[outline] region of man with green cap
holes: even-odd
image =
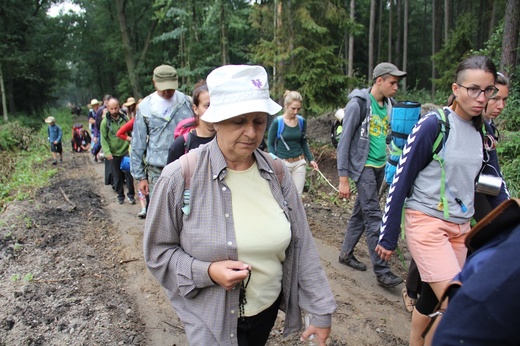
[[[131,174],[139,183],[138,185],[143,194],[148,195],[152,192],[155,184],[167,162],[168,150],[173,141],[174,129],[181,120],[193,116],[190,98],[178,90],[178,75],[176,69],[168,65],[160,65],[154,69],[152,79],[156,91],[143,99],[139,104],[133,129],[131,157]]]

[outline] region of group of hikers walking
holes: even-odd
[[[144,234],[144,255],[148,268],[165,289],[192,345],[262,345],[266,343],[280,308],[285,312],[284,335],[300,331],[302,339],[324,345],[331,331],[332,318],[336,305],[308,225],[302,201],[307,163],[314,169],[319,169],[307,142],[307,120],[299,114],[303,104],[302,95],[296,91],[286,91],[282,107],[270,98],[267,73],[262,66],[230,65],[217,68],[195,86],[191,98],[179,91],[177,70],[168,64],[154,68],[152,79],[155,91],[139,101],[129,97],[122,112],[118,98],[106,96],[102,104],[93,98],[89,125],[92,132],[92,148],[80,145],[77,150],[91,150],[95,161],[100,160],[100,149],[108,162],[119,204],[136,203],[134,181],[141,206],[138,216],[146,219]],[[391,290],[404,282],[403,278],[392,272],[388,261],[397,249],[400,233],[404,234],[412,259],[402,296],[405,307],[411,314],[410,345],[457,343],[482,344],[489,342],[517,344],[520,339],[512,324],[500,325],[499,321],[512,317],[517,325],[520,320],[506,309],[489,317],[492,321],[478,328],[462,325],[449,316],[456,313],[463,320],[471,320],[473,309],[457,310],[453,306],[466,306],[472,294],[451,293],[449,307],[444,298],[455,277],[465,282],[459,292],[473,289],[470,278],[479,271],[464,272],[470,242],[489,230],[490,212],[497,207],[511,210],[519,206],[512,203],[498,163],[496,148],[500,140],[494,119],[504,110],[509,91],[509,81],[486,56],[469,56],[459,64],[446,106],[435,108],[417,118],[406,133],[399,133],[392,120],[399,81],[408,74],[387,61],[379,64],[373,70],[373,84],[366,88],[353,90],[342,112],[341,135],[331,134],[337,142],[337,161],[340,198],[351,199],[353,184],[357,192],[339,255],[339,262],[355,270],[366,271],[368,266],[354,255],[357,244],[364,232],[372,269],[379,285]],[[388,165],[387,141],[390,130],[403,141],[402,152],[396,156],[385,207],[380,209],[379,195]],[[519,265],[505,263],[498,257],[488,261],[511,275],[502,275],[508,287],[520,288],[518,277]],[[51,148],[56,163],[61,136],[53,119],[48,119]],[[495,233],[502,235],[496,246],[512,241],[518,216]],[[490,284],[477,288],[495,304],[508,304],[490,296],[502,287]],[[431,323],[432,317],[439,309],[449,322]],[[471,248],[476,256],[483,243]],[[303,314],[310,322],[303,328]]]

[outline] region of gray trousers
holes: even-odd
[[[357,192],[357,196],[347,228],[340,254],[341,257],[352,257],[354,252],[355,247],[363,233],[365,232],[369,255],[376,275],[380,275],[390,271],[387,262],[381,259],[375,251],[379,239],[382,214],[378,198],[378,193],[384,177],[384,167],[380,168],[365,167],[359,179],[356,183]]]

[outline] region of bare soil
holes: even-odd
[[[34,192],[32,199],[12,202],[1,216],[0,225],[0,345],[188,345],[181,322],[177,318],[162,289],[146,269],[142,255],[142,232],[145,222],[135,216],[140,209],[139,205],[117,204],[117,198],[110,185],[104,185],[104,164],[93,162],[90,154],[64,153],[64,163],[58,165],[59,173],[51,180],[50,185]],[[410,329],[410,315],[404,311],[401,299],[402,284],[389,290],[379,286],[372,271],[365,240],[361,240],[356,249],[356,256],[368,266],[367,272],[359,272],[338,263],[338,256],[353,202],[338,199],[336,192],[318,172],[309,172],[310,182],[303,197],[309,223],[320,252],[322,264],[326,271],[339,307],[333,317],[333,327],[328,345],[406,345]],[[338,184],[335,152],[329,145],[328,129],[333,115],[329,114],[309,122],[308,136],[321,171],[335,188]],[[298,334],[283,340],[281,334],[284,315],[280,313],[268,345],[300,345]],[[395,257],[391,262],[392,271],[404,277],[405,272],[399,260]],[[404,254],[408,257],[405,244],[401,244]]]

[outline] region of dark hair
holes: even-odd
[[[449,98],[448,96],[447,105],[448,107],[453,105],[454,100],[455,102],[456,97],[453,93],[451,94],[450,94]]]
[[[485,56],[481,55],[474,55],[468,57],[461,62],[458,66],[456,72],[456,82],[461,82],[462,73],[469,69],[478,70],[482,70],[493,74],[495,81],[497,77],[497,70],[495,65],[492,60]]]
[[[464,59],[457,67],[456,72],[455,80],[458,84],[462,82],[462,78],[466,70],[482,70],[486,72],[492,73],[494,78],[494,82],[496,82],[497,76],[497,70],[495,65],[492,60],[485,56],[481,55],[472,55]],[[473,125],[477,131],[481,131],[483,123],[482,115],[471,118]],[[457,103],[455,99],[453,105],[455,110]]]
[[[192,101],[194,105],[198,106],[200,101],[200,94],[204,92],[208,92],[208,88],[205,80],[201,80],[195,84],[192,96]]]
[[[204,92],[209,92],[207,85],[205,80],[202,79],[197,82],[194,87],[192,95],[192,101],[193,105],[198,106],[199,106],[200,100],[200,95]],[[196,114],[194,114],[194,115],[197,127],[199,124],[199,120],[200,116]]]

